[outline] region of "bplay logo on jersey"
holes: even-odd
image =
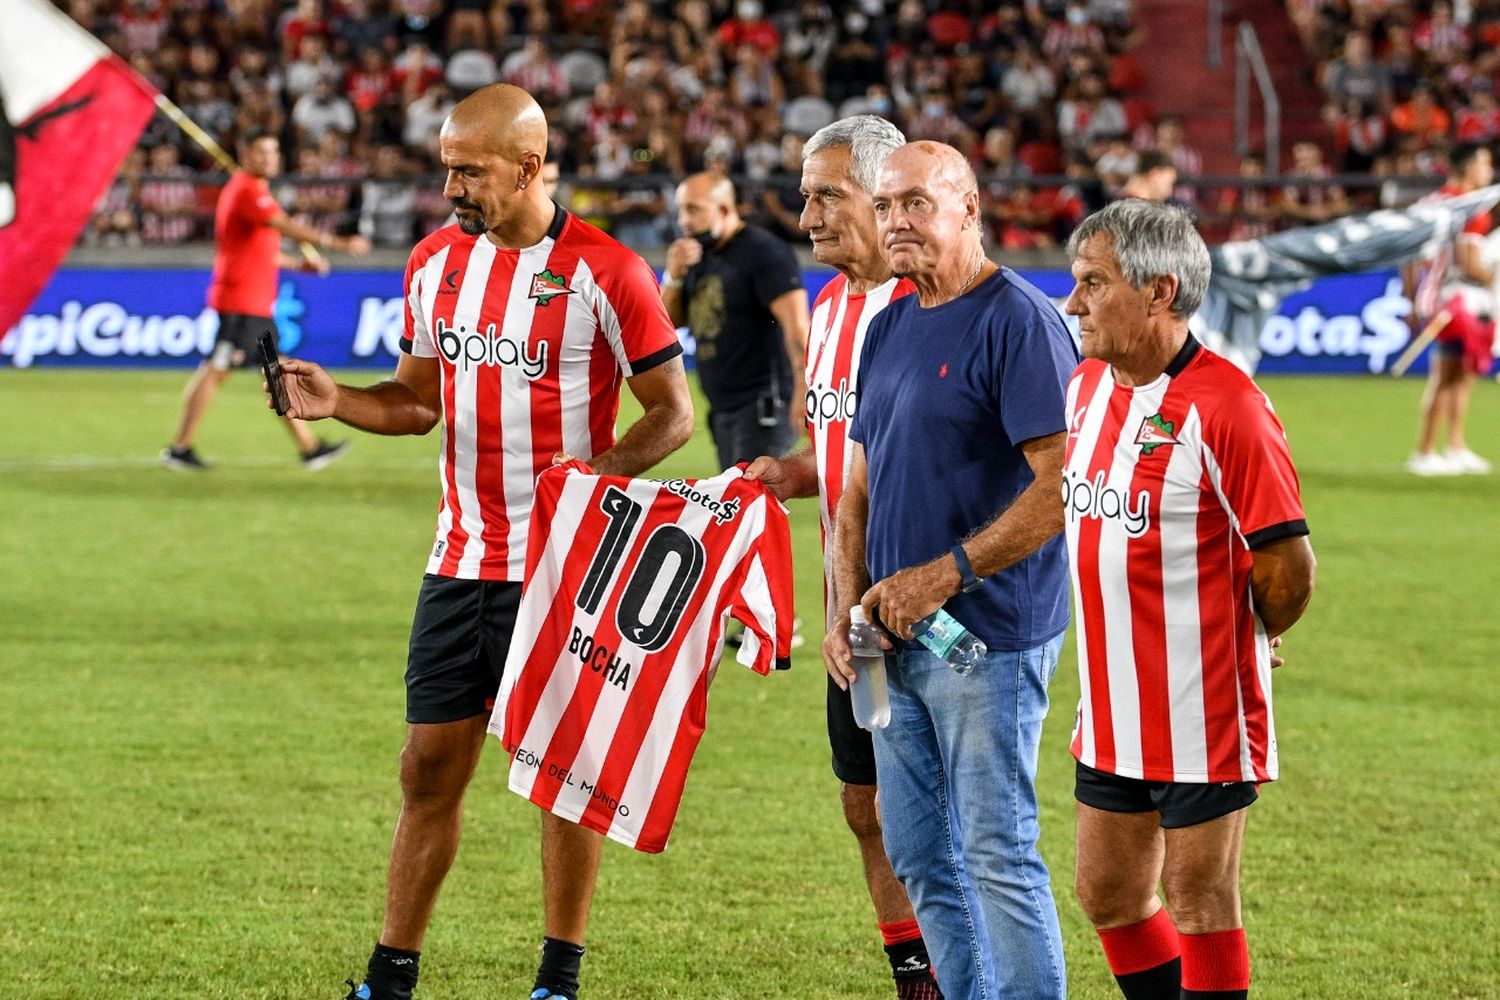
[[[1136,496],[1133,510],[1128,489],[1117,489],[1106,484],[1106,473],[1101,469],[1092,481],[1085,479],[1074,470],[1064,469],[1062,494],[1066,515],[1071,523],[1086,518],[1118,521],[1130,537],[1141,537],[1150,529],[1150,492],[1143,490]]]
[[[527,345],[498,335],[495,324],[489,324],[483,332],[468,330],[465,326],[449,327],[442,317],[435,324],[435,338],[439,351],[445,359],[466,371],[473,366],[492,366],[519,370],[530,382],[541,378],[547,367],[548,344],[544,341],[537,343],[534,354],[529,351]]]
[[[853,419],[857,405],[857,391],[849,386],[848,378],[840,379],[836,387],[819,382],[809,387],[805,396],[805,410],[809,423],[821,429],[836,421],[848,422]]]

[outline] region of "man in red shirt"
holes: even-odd
[[[232,176],[219,196],[215,218],[217,246],[206,303],[218,312],[220,323],[214,351],[198,368],[187,387],[183,412],[175,438],[160,456],[163,464],[173,469],[204,470],[211,466],[196,454],[193,445],[196,429],[232,368],[258,365],[254,345],[262,332],[276,329],[272,318],[280,266],[299,267],[326,275],[329,264],[317,253],[304,263],[280,252],[282,236],[359,256],[368,252],[370,243],[362,236],[334,237],[291,219],[271,195],[268,180],[281,172],[280,143],[274,135],[252,132],[245,135],[239,149],[241,169]],[[347,443],[330,444],[317,439],[300,420],[285,418],[307,468],[316,470],[337,459],[347,448]]]
[[[310,420],[331,417],[375,434],[425,434],[441,422],[439,519],[414,618],[406,674],[408,732],[400,767],[403,801],[391,854],[384,923],[363,982],[348,995],[357,1000],[409,1000],[418,978],[419,955],[436,898],[458,848],[464,794],[477,765],[516,623],[536,478],[564,456],[577,454],[601,475],[638,476],[686,442],[692,432],[692,404],[675,330],[662,307],[654,274],[640,257],[551,201],[542,176],[548,133],[542,109],[520,88],[497,83],[479,90],[456,106],[440,132],[440,156],[448,172],[444,190],[459,220],[420,241],[405,275],[405,330],[394,378],[366,389],[340,386],[317,365],[291,358],[284,362],[292,415]],[[585,930],[598,866],[601,835],[547,812],[541,824],[545,934],[533,998],[576,999]],[[644,412],[617,441],[615,431],[622,385],[627,385]]]

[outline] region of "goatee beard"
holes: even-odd
[[[477,215],[468,218],[460,217],[458,220],[458,224],[462,232],[468,235],[479,236],[487,232],[488,228],[482,216]]]

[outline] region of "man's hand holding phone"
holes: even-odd
[[[291,358],[280,358],[275,355],[273,339],[270,356],[272,360],[268,364],[264,340],[271,338],[268,333],[262,340],[262,368],[265,379],[263,387],[268,394],[267,406],[279,414],[296,419],[315,420],[334,416],[338,389],[332,377],[316,364]]]

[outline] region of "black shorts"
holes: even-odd
[[[827,725],[832,755],[832,770],[844,784],[873,786],[877,784],[872,734],[858,726],[854,720],[849,691],[841,689],[828,675],[826,705]]]
[[[1460,359],[1464,356],[1465,344],[1462,339],[1443,340],[1439,339],[1433,343],[1432,351],[1435,356],[1456,359]]]
[[[1215,783],[1154,782],[1118,776],[1076,763],[1075,798],[1081,803],[1100,810],[1121,813],[1161,812],[1161,827],[1169,829],[1188,827],[1222,817],[1252,804],[1259,795],[1255,782]]]
[[[280,339],[273,320],[267,317],[233,313],[221,313],[219,326],[211,361],[213,367],[222,369],[259,367],[257,343],[262,333],[268,330]]]
[[[420,589],[410,637],[406,678],[408,723],[448,723],[488,713],[493,709],[515,624],[521,593],[520,582],[465,580],[425,574]]]

